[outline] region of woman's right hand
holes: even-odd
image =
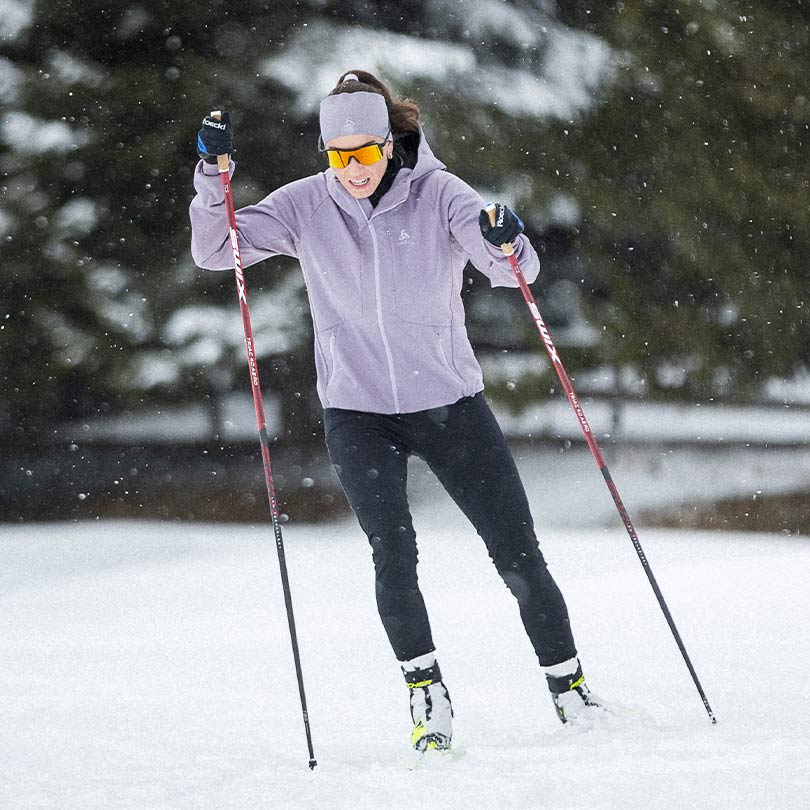
[[[233,130],[229,112],[222,112],[219,119],[209,115],[204,118],[197,139],[197,154],[206,162],[212,164],[217,163],[217,155],[226,154],[230,155],[233,151]]]

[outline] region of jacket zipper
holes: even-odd
[[[372,239],[373,247],[375,290],[377,310],[377,322],[386,356],[389,373],[389,377],[394,403],[395,413],[400,413],[400,408],[395,371],[390,347],[384,327],[382,315],[381,292],[379,264],[379,251],[377,237],[369,220],[358,199],[357,203],[362,215],[366,222]]]

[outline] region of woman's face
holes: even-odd
[[[383,156],[379,161],[369,165],[361,165],[354,156],[350,158],[349,165],[344,168],[332,168],[335,174],[340,182],[352,196],[359,199],[368,197],[373,194],[380,182],[387,168],[388,161],[392,156],[393,144],[390,140],[385,142],[381,139],[368,134],[358,134],[338,137],[331,140],[325,145],[327,149],[351,150],[375,142],[382,146]]]

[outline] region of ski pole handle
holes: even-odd
[[[489,203],[485,207],[490,223],[492,227],[496,227],[496,205],[493,203]],[[505,256],[512,256],[515,252],[512,242],[502,243],[501,248]]]
[[[217,155],[217,165],[219,173],[225,173],[229,172],[230,164],[230,156],[226,153],[221,155]],[[216,120],[221,120],[222,115],[221,111],[211,111],[210,116]]]

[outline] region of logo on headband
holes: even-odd
[[[347,117],[343,127],[343,131],[350,132],[356,128],[356,122],[349,117]]]

